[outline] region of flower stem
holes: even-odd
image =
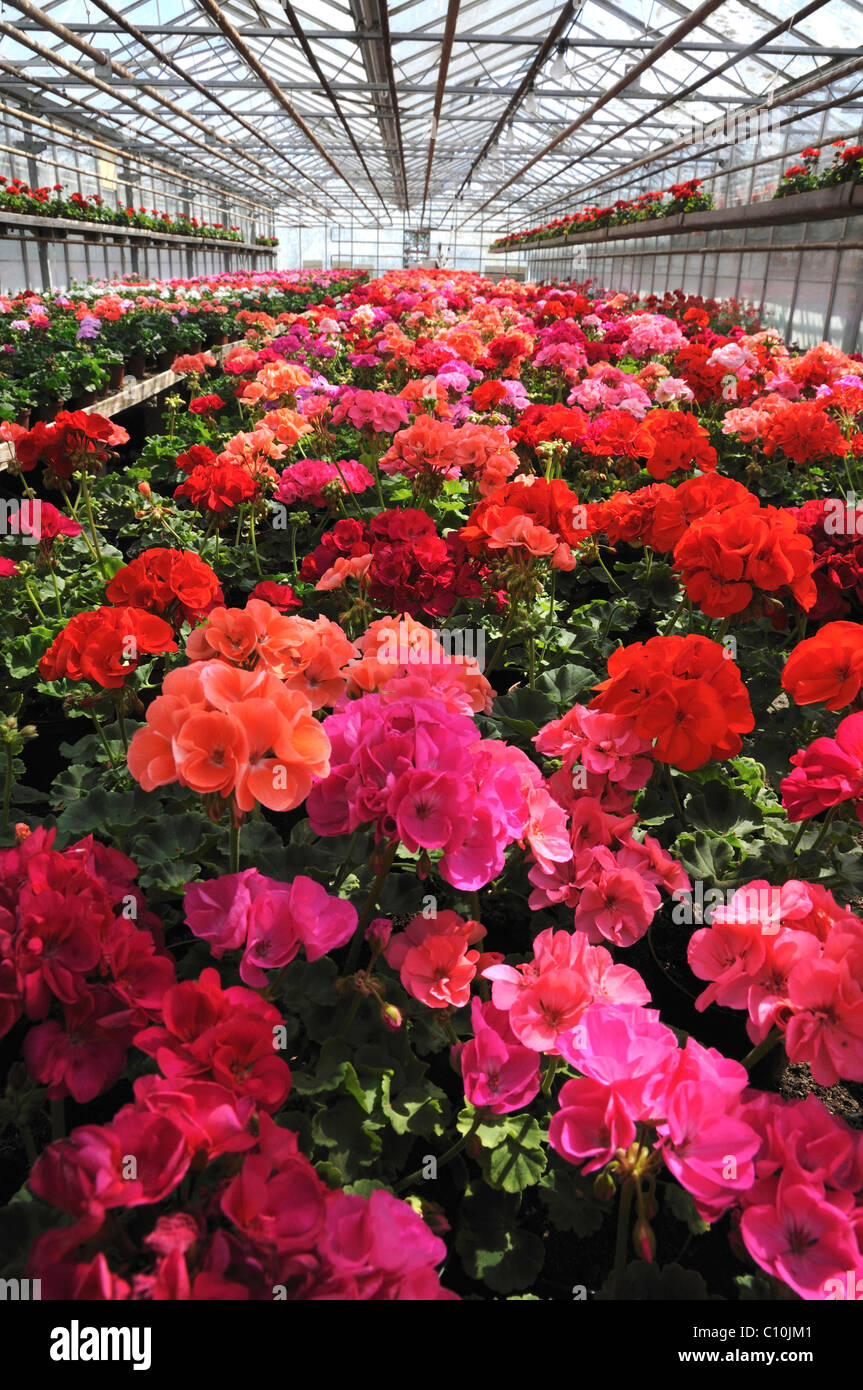
[[[600,567],[612,585],[620,592],[624,592],[622,586],[616,580],[610,572],[602,559],[600,548],[597,544],[597,552],[596,557]]]
[[[336,894],[347,875],[352,863],[353,853],[359,833],[359,826],[353,833],[344,858],[341,864],[334,880],[329,890],[330,894]]]
[[[117,765],[106,737],[101,725],[94,711],[91,709],[89,712],[93,723],[107,756],[112,770],[115,770]]]
[[[365,929],[370,919],[381,890],[395,857],[399,842],[395,839],[387,848],[384,853],[380,868],[368,894],[358,921],[357,927],[351,942],[345,966],[345,974],[353,974],[358,960]]]
[[[543,1078],[541,1088],[541,1092],[544,1098],[549,1099],[553,1080],[560,1062],[560,1056],[556,1054],[551,1056],[547,1065]]]
[[[668,635],[676,625],[678,619],[686,606],[687,600],[685,593],[681,598],[677,607],[673,612],[667,625],[662,631],[662,635]]]
[[[82,481],[81,488],[87,514],[93,549],[94,554],[100,569],[103,579],[107,583],[109,578],[100,547],[93,510],[87,472],[84,470],[81,475]]]
[[[816,840],[812,847],[812,852],[816,851],[821,845],[824,840],[837,811],[839,806],[835,805],[828,810],[828,812],[821,826]]]
[[[634,1180],[628,1177],[621,1187],[619,1203],[613,1276],[613,1297],[617,1300],[621,1299],[623,1294],[623,1282],[626,1264],[631,1209],[634,1192]]]
[[[229,873],[238,873],[240,865],[240,842],[241,826],[239,823],[235,824],[232,818],[229,836]]]
[[[28,1161],[31,1166],[36,1162],[38,1156],[31,1130],[27,1124],[19,1124],[19,1132],[25,1151]]]
[[[4,832],[8,830],[9,822],[9,814],[13,776],[13,750],[11,744],[7,744],[5,750],[5,775],[2,820],[2,828]]]
[[[754,1047],[742,1060],[742,1065],[749,1071],[782,1039],[782,1033],[775,1027],[761,1043]]]
[[[259,578],[263,577],[259,559],[256,541],[256,533],[254,511],[250,508],[249,521],[249,528],[251,544],[255,568],[257,574]]]
[[[499,641],[484,671],[486,678],[494,668],[503,654],[516,616],[517,606],[511,599],[509,609]]]
[[[45,614],[40,604],[36,595],[29,582],[30,581],[25,580],[25,587],[29,597],[34,606],[42,619],[45,620]]]
[[[666,775],[672,801],[679,819],[684,823],[684,814],[682,805],[675,785],[672,771],[670,765],[666,764],[665,767]]]
[[[348,485],[341,468],[339,461],[333,460],[334,465],[347,495],[350,498],[352,507],[356,510],[358,516],[362,521],[362,512],[358,502],[353,492]],[[342,501],[342,507],[346,512],[344,501]]]
[[[436,1161],[436,1170],[448,1163],[461,1152],[475,1135],[483,1120],[483,1115],[480,1113],[475,1115],[470,1130],[442,1154]],[[424,1167],[416,1170],[396,1184],[393,1189],[395,1193],[399,1193],[410,1187],[424,1175]]]

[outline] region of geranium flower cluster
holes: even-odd
[[[262,423],[253,431],[236,434],[221,453],[217,454],[205,445],[194,445],[177,457],[177,468],[187,474],[186,480],[175,488],[174,498],[187,497],[197,510],[218,514],[258,499],[276,482],[278,476],[271,464],[273,460],[281,460],[287,446],[279,441],[275,431]]]
[[[784,509],[760,506],[754,497],[739,505],[708,513],[691,522],[675,548],[674,563],[689,598],[709,616],[723,618],[746,612],[750,617],[772,612],[779,600],[768,597],[788,592],[805,611],[812,608],[817,597],[813,573],[813,549],[809,537],[799,531],[796,522]]]
[[[346,387],[342,391],[333,408],[332,417],[333,424],[349,423],[359,430],[369,434],[393,433],[408,424],[410,419],[410,409],[407,401],[383,391],[364,390]]]
[[[834,737],[820,737],[790,758],[794,771],[782,780],[780,787],[782,802],[792,822],[808,819],[845,802],[853,802],[858,818],[863,821],[863,712],[847,716],[839,724]]]
[[[368,1198],[328,1188],[299,1148],[296,1134],[275,1124],[265,1108],[257,1115],[257,1139],[248,1127],[254,1103],[249,1097],[235,1098],[223,1084],[198,1080],[164,1081],[151,1078],[136,1083],[136,1103],[123,1108],[109,1125],[81,1127],[41,1155],[30,1179],[37,1196],[77,1218],[72,1226],[42,1236],[34,1248],[31,1266],[45,1277],[45,1297],[114,1300],[294,1301],[443,1300],[457,1297],[441,1287],[435,1267],[443,1261],[447,1248],[410,1205],[379,1189]],[[149,1261],[144,1269],[115,1274],[102,1251],[94,1256],[82,1247],[100,1233],[111,1210],[151,1206],[175,1193],[195,1156],[209,1160],[221,1153],[243,1154],[236,1177],[219,1177],[206,1214],[179,1211],[158,1215],[143,1243]],[[224,1035],[226,1056],[234,1050],[232,1035],[246,1023],[242,1006],[247,990],[229,990],[238,1009],[232,1026],[214,1027]],[[123,1173],[123,1155],[137,1155],[139,1177],[129,1181]]]
[[[493,489],[473,511],[459,533],[470,554],[504,562],[542,557],[549,560],[553,569],[572,570],[578,560],[574,550],[589,535],[586,509],[579,506],[578,499],[562,479],[548,481],[531,475]]]
[[[323,615],[313,620],[283,615],[272,604],[250,596],[244,608],[213,608],[206,620],[189,635],[185,652],[192,663],[219,660],[244,669],[266,669],[279,679],[286,690],[299,692],[307,698],[313,709],[333,704],[345,689],[346,665],[355,657],[355,648],[340,626]]]
[[[495,693],[478,665],[477,658],[468,653],[448,650],[438,640],[435,630],[425,626],[408,614],[376,620],[356,642],[360,656],[347,666],[347,694],[352,696],[387,689],[391,697],[405,698],[432,696],[453,711],[463,714],[491,713]]]
[[[754,1043],[761,1043],[775,1027],[781,1032],[790,1061],[809,1063],[816,1083],[832,1087],[839,1079],[863,1081],[863,921],[839,905],[827,890],[816,884],[791,879],[776,889],[759,879],[737,890],[728,906],[714,908],[710,926],[695,932],[687,949],[690,966],[698,977],[712,982],[695,1003],[701,1011],[712,1002],[748,1011],[747,1032]]]
[[[326,777],[329,771],[329,739],[314,717],[309,700],[299,690],[290,690],[265,667],[249,671],[212,659],[174,670],[165,677],[160,694],[148,708],[146,725],[135,731],[128,750],[128,769],[147,792],[176,781],[202,795],[210,811],[218,817],[221,802],[230,799],[235,820],[260,803],[274,810],[290,810],[306,798],[315,779]]]
[[[811,499],[799,507],[788,509],[795,520],[799,532],[808,536],[813,545],[814,561],[813,575],[817,594],[816,602],[810,610],[810,616],[820,622],[863,616],[863,507],[833,499]]]
[[[237,873],[187,884],[185,896],[185,920],[193,935],[208,942],[214,956],[219,959],[228,951],[243,951],[239,972],[245,984],[260,990],[268,984],[265,971],[283,967],[296,957],[302,945],[307,959],[313,961],[348,942],[357,926],[357,911],[348,901],[332,895],[314,880],[300,874],[290,883],[277,881],[252,868]]]
[[[735,757],[741,750],[742,735],[752,730],[755,721],[739,669],[721,644],[695,634],[686,637],[660,636],[618,648],[608,660],[608,678],[599,684],[591,708],[633,719],[635,732],[653,743],[652,758],[685,771],[693,771],[712,759]]]
[[[349,578],[359,578],[370,598],[382,608],[406,611],[416,617],[422,613],[447,617],[461,595],[479,596],[481,589],[478,567],[470,562],[460,537],[454,534],[441,538],[431,517],[419,509],[392,509],[379,514],[368,523],[345,518],[324,534],[316,548],[302,559],[300,578],[322,590],[340,588]]]
[[[514,841],[526,839],[544,862],[572,856],[561,811],[545,787],[539,769],[519,750],[492,739],[481,739],[472,719],[452,712],[442,701],[427,696],[409,699],[387,689],[360,697],[324,720],[323,728],[332,747],[330,775],[311,790],[306,806],[314,832],[325,835],[348,834],[363,824],[373,824],[379,841],[399,841],[411,852],[440,852],[436,870],[453,886],[473,892],[491,881],[503,868],[506,848]]]
[[[106,598],[115,605],[144,609],[170,621],[176,626],[202,618],[224,599],[218,578],[210,566],[195,552],[154,547],[146,550],[116,572],[106,588]]]
[[[159,920],[147,911],[136,881],[137,867],[127,856],[88,837],[62,851],[54,850],[55,831],[38,827],[13,849],[0,851],[0,1036],[5,1035],[22,1016],[35,1023],[23,1040],[23,1054],[30,1074],[55,1100],[70,1096],[82,1104],[112,1086],[123,1074],[130,1045],[137,1031],[158,1015],[163,997],[175,978],[173,961],[162,945]]]
[[[768,1093],[751,1091],[745,1095],[739,1117],[759,1135],[759,1146],[754,1156],[755,1181],[741,1196],[733,1218],[742,1246],[761,1269],[781,1281],[806,1301],[846,1299],[848,1271],[856,1283],[863,1268],[863,1251],[859,1235],[863,1201],[863,1141],[847,1122],[831,1113],[813,1096],[793,1102]]]
[[[116,448],[129,440],[128,432],[113,421],[94,412],[60,410],[51,422],[39,422],[28,430],[16,425],[7,426],[6,436],[13,443],[16,461],[21,471],[31,471],[39,461],[44,464],[48,481],[63,487],[78,469],[99,469]]]
[[[502,484],[519,467],[519,461],[512,449],[506,431],[477,424],[465,424],[457,429],[445,421],[434,420],[430,415],[420,415],[410,426],[396,433],[390,447],[380,460],[381,471],[385,473],[400,473],[410,479],[427,479],[438,485],[445,480],[463,476],[477,483],[480,494],[487,495]]]
[[[547,928],[534,938],[532,958],[518,967],[498,962],[487,966],[482,975],[492,981],[492,1002],[495,1008],[507,1016],[508,1025],[520,1045],[535,1052],[561,1056],[561,1039],[577,1025],[597,1000],[622,1006],[644,1004],[650,997],[640,974],[628,966],[616,964],[606,947],[590,945],[584,935]]]
[[[840,621],[824,624],[815,635],[798,643],[789,656],[782,673],[782,687],[800,705],[823,703],[827,709],[835,711],[843,708],[856,699],[863,684],[863,625]]]
[[[850,442],[827,409],[829,399],[807,400],[789,399],[776,389],[763,398],[757,398],[748,406],[728,412],[723,423],[723,433],[736,434],[749,441],[758,440],[763,453],[770,459],[778,458],[803,466],[842,459],[852,450],[858,454],[863,443],[857,431]],[[799,388],[792,383],[795,396]]]
[[[68,679],[76,682],[86,680],[105,689],[121,689],[130,675],[134,673],[143,657],[176,651],[177,645],[172,628],[167,622],[142,608],[131,606],[104,606],[92,612],[79,613],[69,620],[40,660],[38,669],[44,679],[49,681]]]
[[[585,452],[594,456],[644,460],[647,471],[658,481],[664,481],[675,472],[696,467],[704,473],[713,472],[717,463],[716,451],[709,442],[709,433],[690,412],[659,408],[650,411],[640,421],[627,411],[613,410],[604,411],[591,421],[582,443]]]
[[[472,981],[487,967],[504,959],[499,953],[481,953],[471,948],[485,936],[485,928],[477,921],[463,919],[455,911],[434,911],[428,918],[421,914],[414,916],[400,932],[391,936],[383,953],[388,964],[399,971],[402,984],[409,995],[431,1008],[461,1008],[469,1001]]]
[[[272,499],[289,506],[298,502],[319,507],[335,506],[339,495],[344,495],[346,490],[352,494],[361,494],[374,484],[373,476],[366,467],[355,460],[342,460],[337,463],[313,459],[300,459],[283,470]]]
[[[733,1206],[755,1181],[754,1159],[760,1145],[759,1132],[744,1118],[743,1097],[749,1079],[745,1067],[688,1037],[682,1049],[673,1030],[660,1023],[658,1011],[641,1007],[638,1000],[625,1005],[617,1001],[597,1001],[557,1038],[561,1055],[581,1074],[561,1087],[558,1112],[551,1119],[549,1143],[563,1157],[589,1173],[605,1167],[617,1154],[629,1152],[640,1129],[652,1142],[656,1162],[663,1162],[682,1186],[692,1194],[701,1217],[712,1222]]]

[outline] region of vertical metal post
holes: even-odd
[[[49,288],[51,281],[51,275],[47,244],[44,240],[38,238],[36,242],[42,288]],[[30,136],[26,136],[28,180],[32,188],[37,187],[39,178],[37,162],[34,153],[29,152],[32,146],[32,140]]]

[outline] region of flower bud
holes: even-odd
[[[648,1263],[652,1263],[656,1253],[656,1240],[651,1227],[645,1219],[639,1219],[636,1223],[633,1233],[633,1246],[638,1257]]]
[[[20,845],[23,841],[27,839],[32,832],[30,827],[25,822],[19,822],[15,824],[15,844]]]
[[[378,917],[371,921],[365,932],[365,940],[377,954],[386,949],[392,934],[392,926],[389,920],[383,917]]]
[[[381,1020],[387,1028],[393,1031],[397,1031],[402,1025],[403,1019],[400,1010],[394,1005],[386,1003],[382,1005],[381,1014]]]
[[[605,1203],[611,1200],[616,1190],[616,1185],[613,1175],[606,1169],[597,1174],[593,1184],[593,1194],[597,1201]]]

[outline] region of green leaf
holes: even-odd
[[[372,1114],[381,1091],[381,1073],[377,1074],[372,1086],[363,1086],[350,1057],[350,1048],[346,1042],[336,1037],[324,1043],[314,1073],[299,1071],[293,1074],[293,1089],[296,1093],[313,1095],[337,1090],[341,1090],[352,1097],[367,1115]]]
[[[795,1299],[794,1293],[789,1289],[778,1284],[778,1282],[760,1274],[735,1276],[734,1282],[739,1290],[739,1297],[741,1301],[791,1301]]]
[[[567,711],[573,707],[598,679],[593,670],[577,664],[563,666],[554,671],[544,673],[535,682],[536,690],[549,696],[559,711]]]
[[[638,1260],[630,1263],[624,1271],[620,1296],[622,1300],[653,1301],[706,1301],[712,1298],[701,1274],[693,1270],[685,1269],[675,1262],[663,1267]],[[607,1301],[613,1299],[613,1274],[610,1274],[596,1296],[598,1300]]]
[[[467,1202],[463,1210],[463,1219],[456,1234],[455,1247],[468,1277],[485,1282],[494,1292],[504,1295],[527,1288],[538,1276],[543,1266],[545,1254],[543,1243],[539,1237],[520,1228],[512,1219],[512,1210],[488,1208],[485,1204]]]
[[[35,674],[39,663],[63,625],[61,621],[52,626],[36,625],[25,634],[7,641],[4,653],[7,667],[12,677],[21,678]]]
[[[663,1189],[663,1196],[664,1204],[678,1220],[684,1223],[693,1235],[705,1234],[710,1228],[710,1224],[699,1215],[692,1195],[676,1183],[668,1182]]]
[[[580,1237],[586,1237],[594,1234],[603,1226],[604,1212],[593,1196],[592,1187],[583,1181],[577,1169],[570,1165],[560,1166],[556,1163],[542,1177],[539,1188],[539,1194],[547,1208],[550,1221],[561,1232],[571,1232]]]
[[[347,1095],[317,1112],[312,1124],[312,1140],[330,1151],[329,1159],[339,1170],[344,1180],[353,1180],[359,1176],[357,1169],[374,1161],[381,1152],[382,1141],[363,1109],[353,1096]]]
[[[481,1146],[479,1161],[485,1179],[492,1187],[512,1193],[517,1193],[538,1182],[546,1168],[548,1159],[543,1145],[544,1134],[535,1118],[527,1114],[514,1114],[491,1118],[478,1126],[475,1135]],[[471,1109],[464,1109],[458,1117],[457,1128],[462,1135],[468,1133],[473,1123],[474,1115]]]
[[[420,1084],[405,1086],[394,1099],[390,1094],[390,1077],[386,1074],[383,1079],[382,1096],[382,1108],[396,1134],[401,1135],[408,1133],[428,1138],[442,1133],[444,1129],[446,1098],[445,1093],[432,1083],[427,1081]]]
[[[26,1277],[26,1265],[36,1240],[45,1232],[53,1228],[70,1224],[57,1210],[38,1200],[34,1200],[26,1187],[16,1193],[8,1205],[0,1209],[0,1278],[17,1278]]]
[[[704,830],[699,830],[693,835],[686,833],[679,836],[673,847],[672,852],[683,864],[691,878],[712,882],[719,882],[733,863],[734,852],[732,847],[725,839],[711,837]]]
[[[697,830],[703,830],[716,837],[732,834],[741,839],[763,824],[763,816],[746,795],[723,782],[712,782],[707,793],[698,793],[687,798],[685,805],[686,821]]]

